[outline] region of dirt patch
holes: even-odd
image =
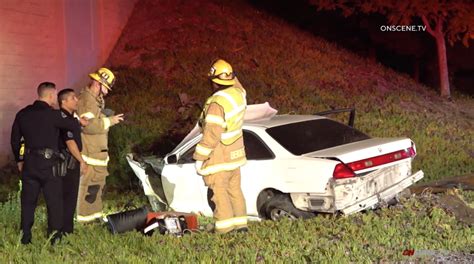
[[[438,206],[442,208],[449,213],[453,214],[458,221],[462,222],[471,226],[474,226],[474,208],[472,208],[460,197],[457,194],[453,193],[452,194],[448,193],[449,194],[442,195],[439,200],[439,204]]]
[[[465,191],[474,191],[474,174],[471,175],[459,176],[431,182],[414,186],[410,188],[411,193],[417,195],[422,202],[434,207],[442,208],[448,213],[453,215],[457,220],[470,226],[474,226],[474,208],[470,207],[468,203],[459,195],[458,189],[461,189]]]
[[[427,183],[422,184],[418,184],[410,188],[411,193],[420,194],[424,192],[437,193],[442,193],[454,188],[459,189],[465,190],[474,191],[474,174],[468,174],[470,175],[459,176],[438,180]]]

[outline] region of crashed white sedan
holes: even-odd
[[[319,115],[275,115],[276,111],[267,105],[249,106],[243,128],[244,141],[248,162],[241,170],[242,176],[242,188],[246,201],[248,215],[275,220],[282,218],[307,218],[319,213],[339,213],[348,214],[377,207],[381,203],[386,203],[396,199],[398,194],[424,176],[422,170],[412,174],[411,163],[416,154],[415,143],[408,138],[372,138],[352,127],[322,116],[335,111],[326,112]],[[212,216],[212,211],[208,201],[208,189],[204,185],[202,178],[196,174],[192,155],[202,135],[195,129],[170,153],[163,159],[145,159],[140,162],[134,160],[132,154],[127,157],[129,163],[135,173],[140,179],[147,195],[155,210],[159,209],[156,201],[162,201],[175,211],[198,213],[207,216]],[[158,173],[150,177],[150,170],[145,170],[148,163]],[[152,181],[153,176],[160,178]]]

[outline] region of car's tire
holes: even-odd
[[[285,194],[277,194],[268,201],[265,205],[265,214],[268,219],[276,221],[285,218],[293,220],[300,218],[305,219],[311,218],[315,216],[315,213],[300,210],[296,208],[293,204],[289,195]]]

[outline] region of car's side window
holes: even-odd
[[[272,151],[268,147],[260,138],[260,137],[253,132],[247,130],[243,130],[244,144],[245,146],[246,156],[248,160],[263,160],[274,159],[275,157]],[[193,155],[195,150],[195,145],[189,149],[183,154],[181,156],[178,161],[178,164],[183,164],[194,163]]]
[[[273,153],[263,141],[260,137],[253,132],[246,130],[243,131],[244,143],[246,152],[246,156],[248,160],[263,160],[274,159],[275,157]]]
[[[177,163],[180,164],[184,164],[193,163],[196,161],[193,159],[193,155],[195,150],[195,146],[193,146],[184,153],[179,159]]]

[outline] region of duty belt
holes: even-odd
[[[46,159],[50,159],[59,154],[58,152],[48,148],[43,148],[45,149],[27,149],[26,148],[25,153],[30,154],[34,154],[39,155],[45,158]]]

